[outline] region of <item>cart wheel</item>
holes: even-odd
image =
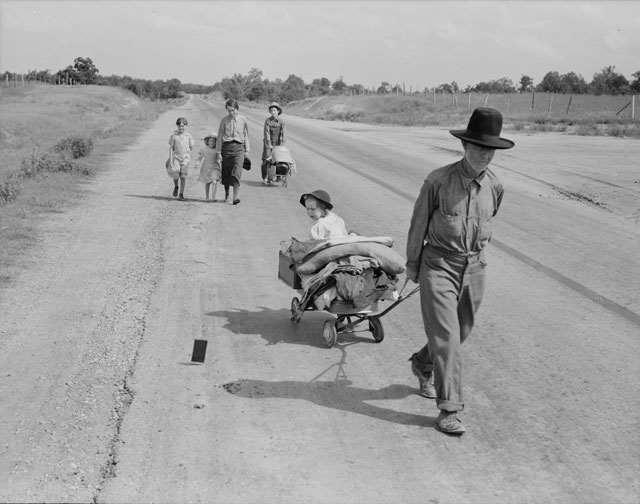
[[[325,321],[323,328],[323,337],[328,348],[332,348],[335,344],[337,340],[337,330],[334,322],[330,320]]]
[[[369,320],[369,328],[375,341],[378,343],[382,342],[384,338],[384,330],[381,321],[377,318],[373,318]]]
[[[291,318],[290,320],[295,323],[299,323],[301,316],[301,314],[299,310],[300,305],[300,301],[298,297],[294,297],[291,302]]]

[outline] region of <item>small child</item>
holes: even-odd
[[[184,201],[184,192],[186,180],[188,173],[191,151],[194,146],[194,141],[191,135],[184,130],[188,123],[187,119],[183,117],[179,117],[176,122],[178,129],[170,136],[169,143],[170,146],[169,157],[166,164],[168,175],[173,179],[174,183],[173,197],[178,196],[179,200]],[[180,188],[178,188],[178,179],[180,182]]]
[[[211,133],[204,137],[205,146],[200,152],[194,168],[197,169],[200,167],[199,181],[205,184],[205,196],[207,202],[211,201],[215,202],[218,181],[221,179],[221,169],[217,162],[216,155],[216,150],[217,134]],[[211,187],[211,199],[208,195]]]
[[[303,194],[300,199],[300,203],[307,209],[307,213],[311,219],[315,222],[310,231],[311,239],[318,240],[325,240],[337,238],[345,238],[349,236],[344,220],[330,210],[334,209],[329,195],[325,190],[316,190],[311,193]]]

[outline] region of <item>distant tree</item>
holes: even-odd
[[[558,72],[556,71],[550,71],[545,75],[540,83],[536,86],[536,90],[540,92],[562,93],[562,81]]]
[[[331,83],[329,79],[325,77],[321,78],[317,78],[313,80],[309,88],[309,92],[310,96],[322,96],[330,94],[331,90]]]
[[[583,94],[588,92],[588,84],[581,75],[578,75],[573,72],[568,73],[560,76],[561,85],[562,93],[571,94]]]
[[[476,85],[474,88],[475,91],[485,93],[511,93],[516,91],[515,87],[511,79],[504,77],[499,79],[486,82],[482,82]]]
[[[68,66],[66,69],[60,70],[55,74],[54,78],[56,83],[67,84],[72,84],[78,82],[78,76],[76,71],[74,67]]]
[[[95,84],[97,79],[98,70],[95,66],[90,58],[85,58],[79,57],[74,60],[74,67],[76,74],[76,80],[81,84]]]
[[[532,90],[533,90],[534,86],[533,85],[533,80],[530,76],[526,75],[522,75],[520,79],[519,84],[518,91],[523,92],[528,92]]]
[[[290,73],[288,78],[285,80],[281,90],[279,98],[281,102],[286,103],[305,98],[306,91],[306,87],[303,79]]]
[[[359,95],[360,94],[364,94],[365,91],[365,87],[361,84],[354,84],[348,87],[348,88],[352,93],[353,94]]]
[[[332,89],[336,94],[340,94],[344,93],[345,89],[347,88],[347,84],[345,84],[345,83],[342,76],[340,76],[337,80],[332,83]]]
[[[453,92],[453,88],[451,84],[447,83],[443,83],[436,87],[436,92],[441,93],[447,93],[451,94]]]
[[[640,70],[632,74],[632,76],[635,79],[630,83],[630,87],[631,91],[636,92],[640,92]]]
[[[618,95],[627,93],[630,88],[628,80],[622,75],[615,72],[615,66],[609,66],[602,69],[601,72],[594,74],[592,82],[588,85],[591,92],[597,95],[605,94]]]
[[[377,94],[388,94],[390,91],[390,86],[389,82],[383,81],[376,91]]]

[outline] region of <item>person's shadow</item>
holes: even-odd
[[[435,427],[436,418],[406,412],[398,411],[385,407],[372,404],[368,401],[400,400],[412,395],[416,395],[416,390],[408,386],[399,384],[390,385],[378,390],[371,390],[353,386],[350,380],[343,378],[332,381],[313,381],[309,382],[293,381],[275,381],[257,380],[241,378],[235,381],[223,384],[223,388],[229,393],[239,397],[254,399],[296,399],[308,401],[319,406],[362,415],[389,422],[404,425],[412,425],[424,427]]]
[[[281,309],[275,310],[264,307],[257,307],[257,310],[237,309],[232,309],[209,312],[204,315],[225,319],[223,327],[236,334],[257,334],[266,341],[268,346],[283,343],[305,345],[316,347],[326,347],[322,334],[324,322],[333,318],[328,314],[324,312],[305,311],[299,323],[295,324],[290,320],[291,311],[287,309]],[[364,322],[355,327],[355,330],[366,329],[365,333],[347,332],[338,334],[338,342],[345,343],[376,343],[368,331],[368,324]]]
[[[174,197],[170,196],[148,195],[130,194],[126,194],[123,196],[145,199],[152,199],[160,201],[174,201],[182,204],[191,202],[198,203],[209,204],[224,203],[224,197],[218,197],[216,201],[208,202],[204,198],[198,197],[187,197],[185,201],[181,201]]]

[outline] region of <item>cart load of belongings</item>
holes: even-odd
[[[271,153],[271,163],[268,168],[268,176],[273,177],[277,175],[287,175],[289,167],[292,173],[297,173],[297,166],[289,150],[286,146],[274,146]]]
[[[396,300],[398,296],[396,286],[398,280],[397,276],[405,271],[404,259],[392,249],[393,239],[389,237],[368,237],[351,235],[345,238],[326,240],[310,240],[302,242],[294,238],[281,242],[279,277],[292,287],[304,290],[303,299],[317,291],[322,293],[313,300],[315,307],[320,310],[339,307],[346,311],[360,311],[376,305],[379,300]]]

